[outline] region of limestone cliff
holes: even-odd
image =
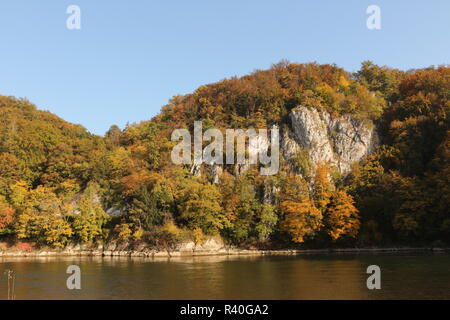
[[[305,150],[313,167],[318,162],[328,162],[339,170],[341,174],[346,175],[350,170],[352,163],[358,162],[366,155],[371,154],[378,143],[378,136],[374,124],[368,120],[361,120],[349,114],[342,116],[332,116],[327,112],[301,106],[292,109],[289,115],[289,122],[288,126],[283,126],[280,133],[280,156],[287,160],[291,159],[301,150]],[[212,182],[217,183],[222,172],[221,166],[214,165],[207,168],[212,176]],[[247,163],[242,165],[235,165],[233,170],[236,175],[242,174],[251,166]],[[254,146],[249,148],[249,154],[258,152],[258,148]],[[266,147],[270,144],[266,141],[258,141],[259,145]],[[194,166],[192,171],[200,175],[200,170],[199,166]],[[257,139],[261,140],[261,136]]]
[[[349,171],[352,163],[360,161],[365,155],[370,154],[378,143],[378,137],[374,126],[371,122],[359,120],[351,115],[346,115],[339,117],[332,117],[328,112],[300,106],[292,110],[289,116],[291,121],[290,125],[294,135],[293,141],[285,142],[284,145],[285,155],[289,155],[300,146],[307,150],[312,163],[316,163],[322,161],[327,161],[336,166],[342,174],[346,175]]]

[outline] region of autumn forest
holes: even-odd
[[[139,245],[172,247],[188,239],[200,244],[208,236],[221,236],[228,244],[248,248],[285,248],[360,247],[400,245],[450,245],[450,67],[443,66],[405,71],[363,62],[359,71],[351,73],[335,65],[297,64],[282,61],[268,69],[202,86],[190,94],[173,97],[153,119],[120,127],[113,125],[103,137],[92,134],[80,125],[69,123],[22,98],[0,96],[0,242],[40,247],[63,248],[70,244],[82,243],[94,245],[114,241],[126,243],[131,247]],[[268,128],[273,124],[289,128],[288,113],[299,105],[326,111],[336,117],[347,114],[372,124],[379,134],[380,143],[373,152],[354,164],[348,174],[342,174],[329,163],[311,163],[307,150],[291,159],[282,159],[277,175],[261,176],[256,166],[238,175],[230,165],[224,165],[219,181],[215,183],[207,169],[200,175],[192,174],[190,166],[173,164],[169,155],[176,142],[170,141],[173,128],[191,129],[194,121],[203,120],[203,128]]]

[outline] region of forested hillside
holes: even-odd
[[[424,245],[450,243],[450,68],[443,66],[405,72],[364,62],[360,70],[353,75],[334,65],[296,64],[281,62],[269,69],[203,86],[191,94],[173,97],[152,120],[130,125],[122,130],[113,125],[103,138],[90,134],[81,126],[68,123],[49,112],[39,110],[26,100],[0,95],[0,237],[10,242],[26,241],[36,245],[63,247],[70,243],[100,243],[116,241],[133,245],[145,243],[149,246],[171,246],[190,238],[199,244],[207,236],[221,235],[227,242],[241,246],[274,248],[303,245],[312,247],[408,244]],[[203,128],[267,128],[275,124],[287,132],[290,126],[289,113],[298,106],[324,111],[337,118],[348,115],[373,127],[379,137],[377,148],[358,162],[353,163],[350,172],[344,174],[328,162],[312,163],[307,149],[298,151],[293,158],[282,158],[281,169],[275,176],[261,176],[256,166],[237,174],[232,166],[224,166],[217,184],[208,170],[193,175],[190,166],[173,164],[169,155],[176,142],[171,141],[171,133],[176,128],[193,129],[194,121],[203,120]]]

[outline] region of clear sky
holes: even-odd
[[[344,0],[340,1],[260,0],[160,0],[69,0],[1,0],[0,5],[0,94],[26,97],[41,109],[49,110],[69,121],[82,124],[91,132],[103,134],[113,123],[123,128],[126,123],[149,119],[174,95],[190,93],[199,86],[236,75],[241,76],[258,69],[264,69],[283,59],[295,62],[335,63],[351,72],[357,70],[361,62],[369,59],[378,64],[407,69],[450,63],[450,0],[417,1],[413,0]],[[366,8],[373,3],[381,8],[381,30],[369,30],[366,26]],[[81,30],[66,29],[67,7],[73,3],[81,8]]]

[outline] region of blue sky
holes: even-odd
[[[190,93],[199,86],[236,75],[241,76],[258,69],[264,69],[283,59],[295,62],[335,63],[350,71],[358,70],[361,62],[369,59],[378,64],[407,69],[450,63],[450,1],[379,0],[315,1],[285,0],[229,0],[225,1],[205,0],[153,1],[95,0],[49,0],[43,1],[3,0],[0,4],[0,94],[26,97],[41,109],[49,110],[69,121],[81,124],[94,133],[103,134],[112,123],[124,127],[126,123],[149,119],[174,95]],[[366,26],[366,8],[373,3],[381,8],[381,30],[369,30]],[[81,10],[81,30],[66,29],[67,7],[72,4],[78,5]]]

